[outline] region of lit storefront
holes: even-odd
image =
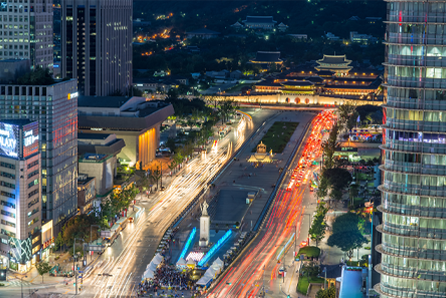
[[[42,247],[40,252],[41,258],[41,259],[45,260],[49,257],[50,249],[53,245],[55,239],[53,233],[53,222],[52,220],[42,225],[42,231],[41,235],[42,241]]]

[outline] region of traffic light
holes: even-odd
[[[225,283],[228,285],[229,285],[233,284],[230,282]]]

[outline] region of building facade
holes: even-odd
[[[52,0],[24,0],[20,1],[14,0],[2,0],[0,3],[0,26],[2,34],[0,37],[0,60],[7,59],[31,59],[31,67],[40,67],[52,69],[53,65],[53,23]]]
[[[0,85],[0,119],[31,119],[39,122],[39,134],[41,157],[41,165],[42,221],[46,222],[52,219],[57,232],[61,225],[76,212],[77,198],[77,94],[76,80],[69,80],[55,83],[51,85]]]
[[[387,90],[387,99],[384,106],[385,120],[385,139],[382,146],[385,156],[383,164],[380,168],[384,171],[383,183],[379,188],[382,193],[382,204],[377,209],[382,212],[382,224],[376,227],[382,233],[382,244],[376,246],[376,250],[381,254],[381,262],[374,268],[380,275],[380,283],[373,287],[383,298],[396,297],[430,298],[445,297],[446,293],[446,129],[442,115],[446,109],[446,48],[442,45],[446,37],[443,30],[446,24],[446,1],[394,1],[388,1],[386,44],[386,63],[385,86]]]
[[[68,77],[77,79],[80,94],[88,96],[107,96],[118,91],[123,94],[127,94],[132,83],[132,0],[62,0],[61,25],[62,38],[61,47],[62,57],[61,61],[62,77]]]
[[[0,253],[3,264],[8,268],[21,273],[28,271],[40,258],[41,241],[40,237],[41,225],[41,190],[40,183],[41,163],[39,149],[39,131],[38,122],[33,122],[25,120],[0,120],[0,229],[0,235],[2,248]]]
[[[124,140],[126,146],[117,154],[120,164],[134,165],[138,169],[147,169],[151,161],[155,159],[156,150],[159,146],[160,136],[160,124],[175,113],[172,105],[163,101],[147,101],[142,97],[132,97],[130,98],[113,96],[115,97],[79,97],[79,131],[83,133],[114,134],[118,138]]]

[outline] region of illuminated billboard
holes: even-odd
[[[38,122],[33,122],[24,126],[23,127],[23,157],[27,157],[39,151],[39,137]]]
[[[19,158],[19,135],[20,137],[19,130],[19,126],[17,125],[0,122],[0,155],[15,158]]]

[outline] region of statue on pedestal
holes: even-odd
[[[209,206],[205,200],[201,206],[200,206],[202,213],[201,217],[200,218],[200,232],[199,245],[203,247],[208,245],[210,237],[210,217],[208,214],[207,210]]]

